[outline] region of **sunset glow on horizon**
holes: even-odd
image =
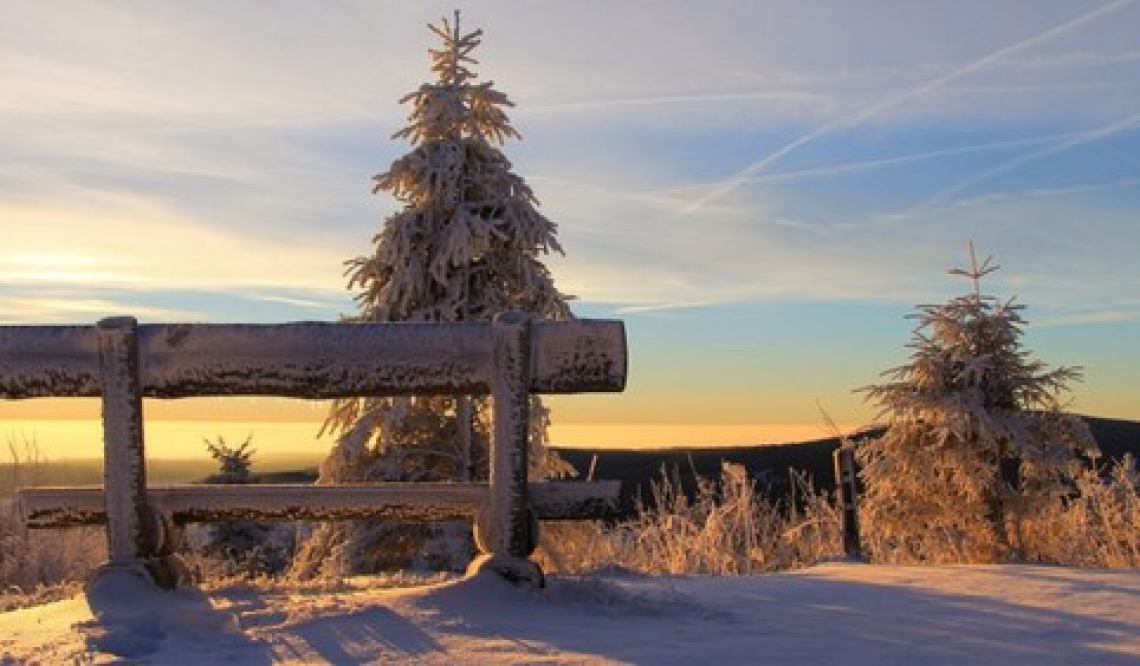
[[[144,399],[147,456],[171,459],[189,459],[209,457],[202,440],[222,437],[233,443],[252,436],[254,448],[274,454],[315,454],[329,450],[332,435],[317,436],[327,412],[328,402],[265,398],[236,397],[169,400]],[[702,446],[740,446],[782,444],[852,434],[865,424],[840,424],[833,428],[821,415],[812,423],[715,423],[695,421],[631,423],[594,423],[562,420],[555,406],[554,421],[549,432],[551,445],[570,448],[668,448]],[[6,418],[0,420],[0,441],[21,448],[28,444],[47,459],[101,458],[102,424],[98,399],[36,399],[5,403]]]
[[[549,430],[551,445],[560,448],[623,449],[646,449],[775,445],[817,440],[834,436],[824,424],[650,424],[555,424]],[[148,458],[175,460],[209,459],[210,455],[204,442],[222,438],[230,444],[238,444],[248,438],[257,454],[254,458],[255,467],[267,454],[272,457],[284,455],[321,459],[333,444],[332,436],[317,437],[321,421],[201,421],[146,419],[144,441]],[[5,446],[5,463],[13,452],[26,462],[33,456],[38,460],[58,461],[102,458],[102,423],[97,419],[66,419],[62,420],[0,421],[0,440]],[[842,434],[852,434],[856,427],[840,427]]]

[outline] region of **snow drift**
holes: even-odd
[[[1009,664],[1140,664],[1140,571],[1084,570],[1036,566],[890,567],[842,563],[824,565],[792,573],[745,577],[645,577],[614,570],[585,577],[553,577],[546,591],[523,591],[488,575],[415,588],[377,589],[375,579],[362,578],[331,591],[232,585],[208,591],[97,591],[90,596],[0,614],[0,663],[100,663],[118,660],[167,664],[238,663],[696,663],[837,663]]]

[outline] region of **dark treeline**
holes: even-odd
[[[818,440],[782,445],[742,447],[639,450],[605,449],[560,449],[558,453],[578,470],[580,478],[586,478],[592,465],[594,479],[617,479],[623,482],[621,507],[623,516],[632,516],[639,501],[652,505],[651,484],[662,479],[663,471],[691,494],[696,487],[698,478],[719,479],[722,461],[744,465],[756,482],[758,489],[774,501],[791,496],[793,471],[801,472],[817,489],[834,491],[833,453],[841,444],[839,437]],[[1119,460],[1127,451],[1140,458],[1140,422],[1092,417],[1085,417],[1105,459]],[[874,437],[883,430],[870,429],[857,436]]]

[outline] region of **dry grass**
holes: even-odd
[[[1085,468],[1073,478],[1067,492],[1008,518],[1010,534],[1016,534],[1015,553],[1001,561],[1055,564],[1063,566],[1109,568],[1140,568],[1140,479],[1134,458],[1128,456],[1103,468]],[[977,564],[994,562],[991,551],[979,547],[968,531],[932,530],[916,526],[903,535],[879,526],[864,516],[862,531],[864,551],[876,562],[890,564]]]
[[[665,475],[653,487],[653,508],[641,508],[638,518],[609,527],[599,522],[546,524],[537,559],[550,572],[576,573],[614,566],[643,573],[668,574],[742,575],[797,568],[842,555],[841,520],[835,504],[824,494],[812,490],[804,479],[798,478],[800,499],[773,503],[763,499],[743,466],[725,463],[718,484],[709,479],[701,479],[694,500],[681,493],[679,482]]]
[[[843,556],[840,508],[831,496],[812,490],[801,477],[797,482],[797,497],[774,503],[764,500],[742,466],[725,464],[718,484],[704,478],[693,501],[680,492],[677,481],[666,476],[653,487],[654,503],[632,520],[614,525],[599,523],[546,523],[536,560],[549,572],[577,573],[616,567],[648,574],[692,574],[725,575],[751,574],[792,569]],[[1073,480],[1071,490],[1034,514],[1021,516],[1020,561],[1079,567],[1114,568],[1140,568],[1140,478],[1135,461],[1130,456],[1103,469],[1087,469]],[[986,561],[964,543],[960,534],[914,529],[904,543],[865,521],[861,526],[863,550],[873,562],[888,564],[978,564]]]
[[[106,544],[103,530],[95,526],[57,530],[29,530],[24,526],[12,497],[0,498],[0,610],[42,603],[68,597],[75,593],[96,567],[106,560]],[[35,439],[8,435],[10,486],[15,489],[35,486],[39,481],[44,462]]]
[[[1031,559],[1042,562],[1069,566],[1115,568],[1140,568],[1140,474],[1131,455],[1126,455],[1124,459],[1101,470],[1088,469],[1075,479],[1075,489],[1071,496],[1057,498],[1048,512],[1028,519],[1024,531],[1024,547]]]

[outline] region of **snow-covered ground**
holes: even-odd
[[[127,593],[120,620],[96,619],[91,606],[102,612],[99,594],[66,601],[0,614],[0,664],[117,662],[168,664],[252,663],[354,663],[499,664],[503,663],[786,664],[1140,664],[1140,570],[1085,570],[1036,566],[896,567],[830,563],[798,572],[750,577],[645,577],[618,572],[582,577],[552,577],[545,591],[520,590],[488,575],[412,589],[369,589],[361,584],[334,592],[265,591],[241,584],[210,592],[159,593],[160,602]]]

